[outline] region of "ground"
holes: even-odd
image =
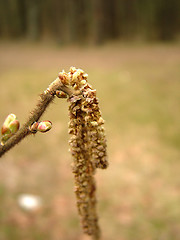
[[[40,92],[46,89],[50,82],[55,79],[62,69],[68,70],[71,65],[84,69],[89,75],[88,80],[97,90],[103,117],[106,121],[105,125],[107,133],[108,144],[109,166],[108,170],[98,170],[96,174],[98,201],[98,209],[103,240],[178,240],[180,235],[180,193],[179,189],[180,183],[179,171],[180,167],[180,61],[180,46],[176,44],[154,44],[148,45],[112,44],[99,47],[61,47],[44,44],[10,43],[0,42],[0,85],[1,89],[0,100],[0,124],[2,124],[6,116],[10,113],[15,113],[22,124],[25,121],[29,112],[33,107]],[[77,213],[73,188],[73,176],[71,172],[71,156],[68,150],[68,135],[67,131],[68,119],[68,104],[66,100],[56,99],[42,118],[53,121],[53,127],[51,131],[45,134],[38,134],[34,137],[29,137],[5,155],[0,162],[0,240],[7,240],[50,240],[83,240],[88,239],[82,234]],[[37,211],[29,212],[22,209],[18,204],[17,198],[23,193],[29,193],[37,195],[42,199],[42,205]]]

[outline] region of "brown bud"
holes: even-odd
[[[2,135],[9,134],[11,133],[10,129],[4,125],[3,125],[1,129],[1,133]]]
[[[56,94],[56,96],[59,98],[67,98],[67,94],[62,91],[58,91],[57,89]]]
[[[32,133],[36,133],[37,132],[37,128],[39,124],[38,122],[34,122],[29,128],[29,129]]]

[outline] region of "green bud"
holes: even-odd
[[[12,122],[17,119],[15,114],[9,114],[6,118],[3,124],[3,126],[7,127],[8,128],[11,123]]]
[[[18,131],[20,124],[18,120],[17,119],[15,114],[9,114],[6,118],[1,129],[2,136],[1,143],[4,144],[12,135]]]
[[[16,133],[19,129],[20,125],[19,121],[18,120],[14,120],[14,121],[10,123],[9,128],[12,134]]]
[[[45,133],[43,132],[45,132],[49,131],[52,127],[52,123],[51,122],[47,120],[48,121],[45,121],[39,122],[37,129],[37,131]]]

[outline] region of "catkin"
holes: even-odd
[[[74,89],[76,94],[70,96],[68,100],[70,104],[69,109],[69,115],[70,119],[69,126],[69,132],[71,135],[70,142],[70,150],[73,157],[73,167],[72,167],[75,179],[75,192],[77,200],[77,204],[78,212],[80,216],[84,233],[94,236],[95,239],[99,239],[100,235],[100,229],[98,225],[98,218],[96,210],[96,185],[94,176],[96,168],[100,168],[104,169],[108,167],[106,148],[106,141],[105,132],[103,126],[104,122],[98,104],[98,100],[96,96],[96,90],[92,89],[92,88],[87,81],[87,74],[85,74],[83,70],[71,67],[69,73],[64,72],[59,73],[59,78],[63,84],[70,86]]]

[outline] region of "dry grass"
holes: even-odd
[[[1,88],[0,103],[0,120],[1,124],[8,113],[15,112],[22,123],[35,103],[37,95],[57,76],[58,72],[63,69],[67,70],[72,65],[82,68],[89,74],[89,81],[97,90],[103,115],[106,120],[106,126],[108,138],[110,168],[106,170],[97,172],[100,223],[103,233],[103,240],[167,240],[171,239],[178,240],[180,235],[180,193],[179,189],[180,183],[179,171],[180,167],[180,134],[180,67],[180,47],[173,45],[129,46],[118,45],[104,46],[100,48],[58,48],[54,46],[35,46],[24,44],[8,44],[0,43],[0,84]],[[5,240],[17,239],[32,240],[60,240],[82,240],[89,239],[81,234],[73,190],[73,177],[71,173],[71,157],[68,151],[68,143],[67,124],[68,120],[67,103],[63,100],[57,100],[46,113],[43,119],[50,119],[53,123],[53,129],[47,134],[37,134],[35,138],[30,137],[8,153],[0,161],[0,239]],[[20,193],[31,193],[39,195],[43,202],[42,206],[38,211],[29,213],[21,209],[16,202]]]

